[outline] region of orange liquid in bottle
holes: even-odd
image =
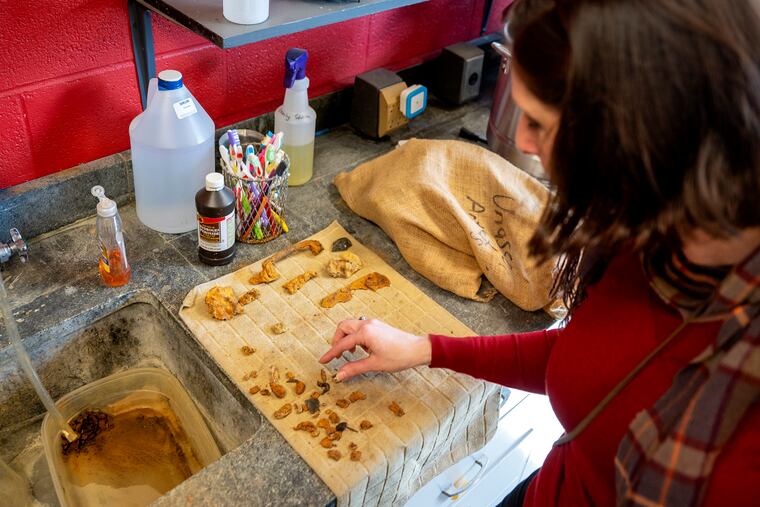
[[[101,256],[99,263],[99,268],[100,274],[105,284],[112,287],[122,286],[128,282],[131,276],[131,269],[123,258],[120,251],[118,249],[108,252],[108,262]]]

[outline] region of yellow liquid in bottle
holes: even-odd
[[[290,165],[288,183],[289,186],[299,186],[309,181],[313,174],[314,141],[308,144],[291,146],[283,143],[283,148],[290,160]]]

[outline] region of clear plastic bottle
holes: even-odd
[[[305,74],[308,55],[306,50],[294,48],[287,51],[285,61],[286,67],[284,87],[286,88],[284,102],[275,112],[275,131],[284,133],[282,149],[287,153],[290,160],[290,169],[288,184],[292,186],[302,185],[310,180],[313,174],[313,162],[316,119],[316,112],[309,106],[308,99],[309,80]]]
[[[124,285],[128,282],[131,276],[131,269],[127,257],[122,225],[116,203],[105,196],[105,192],[102,186],[94,186],[91,190],[92,195],[98,198],[96,225],[97,236],[101,253],[99,261],[99,272],[105,284],[112,287],[116,287]]]
[[[196,223],[194,199],[196,191],[204,184],[205,175],[214,170],[214,122],[183,84],[181,72],[166,70],[159,73],[156,91],[150,94],[146,109],[132,121],[129,128],[137,215],[141,222],[152,229],[166,233],[182,233],[195,229]]]

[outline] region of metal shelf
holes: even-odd
[[[404,6],[420,3],[426,0],[368,0],[354,1],[336,0],[330,1],[320,0],[270,0],[270,15],[267,21],[253,25],[241,25],[227,21],[222,14],[222,0],[137,0],[144,6],[206,38],[221,48],[226,49],[334,23]]]
[[[223,49],[240,46],[280,36],[422,2],[427,0],[270,0],[270,15],[267,21],[253,25],[241,25],[227,21],[222,15],[222,0],[128,0],[133,47],[142,101],[145,108],[148,80],[155,76],[155,61],[150,12],[154,12],[204,37]]]

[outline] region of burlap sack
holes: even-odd
[[[347,205],[359,215],[378,224],[395,242],[403,256],[415,270],[439,286],[461,296],[482,301],[483,297],[478,295],[482,275],[486,276],[496,289],[522,309],[531,311],[543,308],[550,302],[553,262],[538,266],[527,254],[527,243],[537,225],[549,191],[538,181],[494,153],[475,145],[463,142],[412,139],[387,154],[365,163],[348,173],[338,174],[334,182]]]

